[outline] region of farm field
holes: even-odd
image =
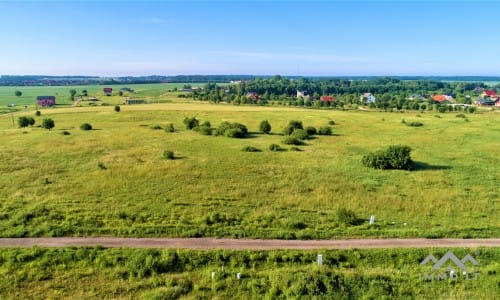
[[[77,298],[94,299],[255,299],[284,299],[310,297],[322,299],[378,299],[382,298],[403,299],[498,299],[498,272],[500,257],[500,250],[496,248],[454,249],[453,254],[460,259],[470,254],[477,262],[477,266],[467,263],[467,272],[464,276],[461,272],[451,280],[445,268],[434,273],[430,264],[419,265],[430,254],[438,258],[444,256],[448,249],[392,249],[362,250],[358,249],[305,251],[289,250],[258,251],[198,250],[124,249],[108,249],[93,247],[52,249],[46,248],[16,249],[3,249],[0,255],[0,295],[2,299],[41,298],[73,299]],[[317,255],[322,254],[322,266],[317,263]],[[438,281],[437,274],[447,277]]]
[[[154,99],[156,100],[163,99],[168,90],[178,89],[182,89],[185,84],[189,84],[193,87],[201,87],[205,83],[166,83],[160,84],[156,83],[154,84],[131,84],[109,85],[96,85],[56,86],[0,86],[0,108],[5,108],[10,104],[15,104],[15,109],[24,109],[24,106],[35,107],[37,96],[56,96],[56,103],[60,106],[68,106],[72,104],[69,91],[73,89],[77,91],[77,95],[81,94],[83,90],[87,90],[88,97],[97,97],[103,102],[114,104],[121,104],[126,97],[145,99]],[[103,91],[104,86],[113,88],[113,96],[104,96]],[[118,96],[119,90],[124,87],[127,87],[134,90],[134,93],[125,92],[122,97]],[[17,97],[15,96],[15,91],[21,91],[23,96]]]
[[[353,237],[500,237],[498,156],[500,123],[498,112],[482,112],[458,118],[455,113],[396,113],[322,110],[193,103],[166,103],[123,107],[116,113],[112,106],[82,107],[41,110],[41,117],[35,117],[34,111],[15,113],[14,120],[23,114],[36,118],[35,127],[20,129],[9,114],[0,117],[0,237],[50,236],[110,236],[229,237],[299,239]],[[385,171],[366,168],[360,163],[363,155],[392,144],[406,144],[412,148],[412,158],[418,163],[415,171]],[[317,136],[296,152],[281,143],[284,137],[281,133],[290,120],[301,120],[305,126],[322,127],[333,123],[333,136]],[[246,124],[251,133],[249,138],[241,139],[202,135],[198,132],[184,129],[183,119],[194,116],[202,122],[209,121],[214,128],[224,121]],[[272,126],[271,135],[257,133],[261,120],[268,120]],[[357,222],[346,222],[338,212],[344,209],[355,213]],[[55,128],[50,131],[38,127],[47,116],[55,120]],[[406,122],[417,121],[424,123],[423,127],[411,127],[402,123],[403,118]],[[176,160],[163,159],[164,150],[174,151]],[[78,129],[82,123],[92,123],[93,130],[85,131]],[[287,151],[269,151],[270,144],[278,144]],[[164,128],[172,122],[177,132],[165,132]],[[243,152],[246,146],[256,147],[262,152]],[[375,225],[367,224],[371,214],[376,216]]]

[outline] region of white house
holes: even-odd
[[[368,103],[374,103],[376,99],[373,95],[374,94],[368,93],[364,93],[361,97],[361,101]]]

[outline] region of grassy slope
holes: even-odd
[[[231,236],[269,238],[321,238],[362,236],[431,237],[445,236],[474,237],[500,236],[498,182],[500,160],[498,156],[500,123],[498,113],[467,114],[469,123],[449,112],[436,118],[433,113],[407,113],[353,112],[219,105],[170,103],[150,105],[122,106],[121,113],[115,113],[112,107],[57,109],[42,110],[42,116],[35,118],[38,126],[44,117],[52,117],[56,124],[55,130],[13,128],[9,114],[0,117],[0,236],[78,235],[167,236]],[[370,170],[362,166],[359,160],[367,152],[401,143],[413,147],[412,155],[420,168],[415,172]],[[201,135],[184,129],[181,121],[190,115],[215,126],[223,121],[240,122],[255,132],[261,120],[268,119],[273,127],[271,135],[252,134],[250,138],[241,140]],[[326,126],[331,119],[337,123],[332,127],[336,136],[320,136],[308,142],[301,152],[269,152],[267,147],[284,139],[279,133],[289,120],[302,120],[305,126]],[[361,225],[344,227],[335,220],[335,211],[342,207],[350,209],[366,220],[373,213],[376,217],[376,226]],[[171,123],[179,130],[173,134],[151,129],[151,125]],[[162,159],[163,150],[174,150],[179,159],[171,161]],[[407,122],[420,121],[426,125],[419,128],[406,126],[400,122],[403,117]],[[247,144],[262,149],[261,153],[248,153],[240,151]],[[96,130],[82,132],[78,127],[85,122],[91,123]],[[70,136],[61,135],[62,130],[70,131]],[[100,162],[107,170],[98,168]]]
[[[5,299],[218,299],[301,299],[305,298],[324,299],[498,299],[498,277],[500,249],[454,249],[453,253],[461,258],[470,253],[479,263],[478,267],[467,266],[470,273],[479,272],[477,279],[466,280],[463,276],[456,280],[425,282],[420,276],[432,273],[430,265],[420,267],[420,263],[429,253],[441,258],[448,249],[404,249],[301,251],[225,251],[221,250],[205,251],[182,250],[74,248],[56,249],[33,248],[29,249],[3,249],[0,253],[0,298]],[[323,267],[316,266],[317,253],[323,254]],[[241,273],[241,280],[236,279],[237,272]],[[216,272],[213,280],[210,272]]]

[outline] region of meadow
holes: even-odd
[[[296,239],[355,237],[463,237],[500,237],[499,170],[500,125],[498,113],[487,110],[457,118],[457,113],[413,112],[387,112],[323,110],[282,107],[241,106],[224,104],[182,103],[173,101],[169,103],[121,106],[121,112],[115,112],[112,106],[41,109],[41,116],[35,116],[34,109],[0,116],[0,237],[50,236],[149,236],[198,237],[203,236]],[[410,145],[417,168],[413,171],[389,171],[369,169],[361,165],[361,158],[369,152],[384,148],[392,144]],[[250,137],[242,139],[202,135],[198,132],[184,129],[183,119],[194,116],[201,121],[208,121],[215,127],[223,121],[243,123],[249,128]],[[301,120],[305,126],[331,126],[334,134],[330,136],[317,136],[295,151],[283,143],[282,130],[290,120]],[[17,128],[16,118],[23,115],[33,116],[36,122],[34,127]],[[347,223],[338,217],[341,208],[355,213],[360,222]],[[261,120],[268,120],[272,126],[271,135],[258,133]],[[55,128],[49,131],[38,127],[47,116],[55,120]],[[168,160],[163,157],[164,150],[174,151],[176,159]],[[84,123],[92,123],[93,130],[83,131],[78,128]],[[270,144],[279,144],[285,151],[269,151]],[[253,153],[241,151],[249,145],[262,151]],[[175,133],[162,130],[169,124],[174,124]],[[422,127],[406,126],[411,121],[422,122]],[[375,216],[375,225],[367,224],[371,214]]]
[[[109,85],[87,85],[65,86],[0,86],[0,109],[5,109],[10,104],[15,104],[13,109],[20,110],[24,109],[25,104],[31,108],[36,107],[36,96],[56,96],[56,103],[60,106],[69,106],[73,103],[70,97],[70,90],[77,90],[77,96],[81,94],[83,90],[87,90],[88,97],[96,97],[103,102],[108,102],[114,104],[119,104],[123,102],[126,97],[136,98],[148,100],[161,98],[169,92],[166,91],[177,89],[183,89],[184,83],[164,83],[160,84],[156,83],[154,84],[131,84]],[[103,87],[109,87],[113,88],[113,96],[105,96],[103,92]],[[117,95],[122,87],[127,87],[135,91],[133,93],[125,92],[123,96]],[[204,83],[185,83],[194,87],[201,87]],[[21,91],[22,95],[18,97],[15,95],[15,91]]]
[[[469,254],[480,264],[476,266],[467,263],[467,275],[460,273],[455,279],[433,280],[425,279],[425,275],[438,274],[448,274],[444,267],[434,274],[430,265],[420,266],[421,261],[430,254],[440,258],[449,250],[439,249],[318,250],[314,251],[279,250],[270,251],[184,250],[134,249],[107,249],[95,247],[54,249],[46,248],[18,249],[3,249],[0,253],[0,298],[5,299],[499,299],[498,276],[500,253],[499,248],[454,249],[453,253],[460,259]],[[322,254],[322,266],[317,263],[317,254]]]

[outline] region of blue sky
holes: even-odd
[[[0,1],[0,74],[91,75],[105,76],[201,74],[310,75],[500,75],[500,38],[498,38],[500,2],[496,1],[308,1],[202,1]]]

